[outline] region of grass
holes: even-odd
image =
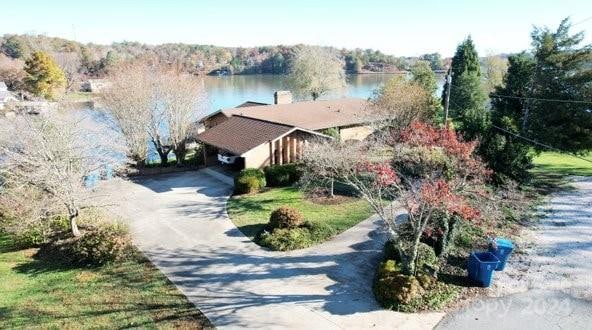
[[[281,206],[287,205],[298,209],[303,215],[305,219],[311,222],[321,222],[329,226],[337,233],[342,232],[370,216],[373,212],[367,202],[360,199],[352,199],[345,202],[334,205],[327,205],[317,204],[307,200],[302,192],[295,188],[288,187],[286,188],[273,188],[258,194],[235,196],[230,199],[228,205],[228,213],[234,224],[247,236],[252,239],[261,231],[269,219],[271,212]]]
[[[570,155],[553,152],[544,152],[535,158],[533,162],[535,166],[532,170],[533,174],[551,174],[563,176],[571,175],[584,176],[592,176],[592,156],[584,156],[583,158],[588,159],[588,161]]]
[[[538,193],[544,196],[562,190],[566,190],[573,189],[566,178],[568,176],[592,176],[592,163],[568,154],[552,152],[544,152],[533,159],[534,168],[531,171],[533,178],[532,186],[536,189]],[[592,161],[592,157],[588,155],[583,157]]]
[[[9,236],[0,233],[0,314],[0,329],[17,328],[69,329],[86,328],[190,328],[197,329],[211,326],[207,318],[190,303],[156,268],[146,261],[131,261],[115,265],[86,269],[66,267],[34,258],[35,249],[22,250],[15,248]]]
[[[71,92],[63,95],[62,100],[62,101],[71,102],[85,102],[92,101],[96,96],[97,95],[89,92]]]

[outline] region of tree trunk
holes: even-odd
[[[330,180],[330,187],[329,196],[330,198],[334,198],[335,197],[334,192],[334,180],[332,177]]]
[[[161,150],[157,150],[158,153],[160,158],[161,163],[160,166],[162,167],[166,167],[168,163],[168,152],[164,152]]]
[[[77,218],[79,213],[77,208],[70,208],[69,213],[69,219],[72,235],[76,237],[80,236],[80,232],[77,225]]]
[[[169,154],[171,150],[172,149],[166,146],[165,146],[161,143],[159,139],[153,139],[152,141],[161,161],[160,166],[162,167],[166,167],[168,163],[168,154]]]
[[[183,166],[184,164],[185,158],[187,154],[187,149],[184,141],[182,142],[176,146],[174,146],[173,151],[176,157],[176,160],[177,166]]]
[[[420,230],[419,232],[415,234],[414,240],[411,251],[409,261],[407,266],[409,274],[410,275],[415,276],[416,274],[417,269],[416,268],[418,256],[418,249],[422,232]]]

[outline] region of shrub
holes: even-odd
[[[296,164],[288,164],[284,165],[273,165],[269,166],[264,169],[266,181],[269,186],[276,187],[282,187],[289,186],[293,184],[299,180],[302,174],[301,171]]]
[[[418,270],[425,270],[428,268],[434,270],[438,269],[438,259],[433,248],[428,245],[424,243],[420,243],[418,247],[418,254],[416,266]]]
[[[310,233],[312,241],[315,242],[321,242],[326,240],[335,235],[335,229],[328,225],[322,222],[306,222],[304,227],[308,229]]]
[[[260,245],[265,246],[273,250],[280,251],[286,251],[304,248],[311,246],[316,243],[324,241],[333,236],[335,232],[334,229],[326,224],[318,222],[306,222],[302,227],[292,228],[291,229],[285,228],[274,229],[270,232],[266,231],[259,235],[258,241]]]
[[[268,229],[272,230],[279,229],[291,229],[299,227],[304,224],[304,219],[301,213],[297,210],[293,208],[286,206],[282,206],[275,210],[271,213],[270,218],[268,225]]]
[[[288,251],[308,247],[315,243],[312,241],[310,231],[306,228],[294,228],[290,229],[284,228],[279,228],[270,233],[266,232],[261,235],[259,242],[262,246],[266,246],[273,250],[280,251]]]
[[[243,169],[235,178],[235,193],[240,194],[255,193],[260,191],[266,184],[265,175],[260,169],[249,168],[247,169]]]
[[[55,239],[41,246],[39,253],[41,257],[50,258],[54,259],[66,264],[87,265],[91,265],[96,266],[114,262],[122,261],[131,258],[134,254],[135,250],[131,242],[131,238],[125,226],[118,224],[104,224],[100,226],[86,228],[79,237],[66,236],[66,238],[60,238],[56,235]]]
[[[375,297],[380,304],[387,308],[396,308],[400,304],[406,304],[410,302],[414,299],[422,295],[424,291],[419,282],[415,277],[402,274],[399,266],[395,262],[394,260],[388,260],[380,264],[377,273],[373,287]]]
[[[49,219],[45,219],[13,225],[8,228],[7,232],[12,234],[16,245],[21,248],[26,248],[37,247],[49,241],[56,231],[65,231],[69,229],[68,220],[63,216],[59,216]]]

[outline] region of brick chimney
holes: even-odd
[[[292,103],[293,99],[292,94],[290,91],[276,91],[274,94],[274,104],[287,104]]]

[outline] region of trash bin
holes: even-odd
[[[104,178],[105,180],[109,180],[112,179],[113,175],[113,170],[111,166],[112,165],[106,164],[104,170]]]
[[[503,271],[505,267],[507,261],[514,248],[513,243],[509,239],[501,238],[496,238],[494,241],[495,244],[490,245],[489,252],[493,253],[500,261],[496,269],[498,271]]]
[[[469,258],[468,265],[468,274],[470,279],[484,287],[489,287],[491,283],[494,272],[499,262],[499,260],[493,253],[489,252],[472,252]]]
[[[96,185],[98,181],[98,177],[97,173],[93,172],[84,177],[84,183],[86,188],[94,188]]]

